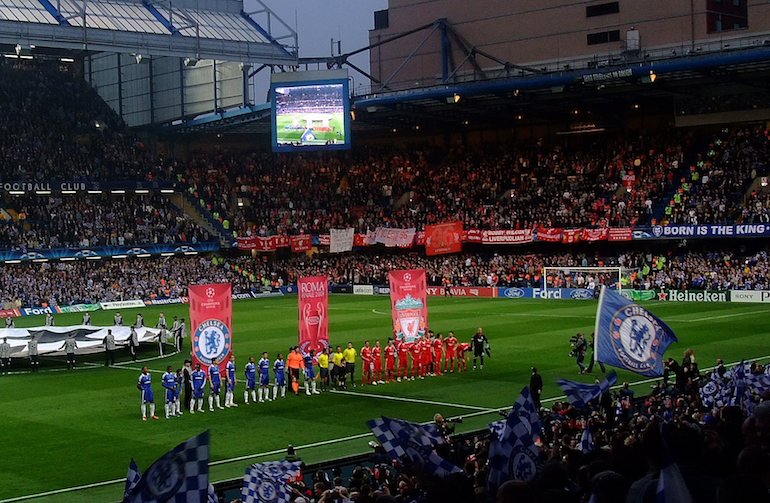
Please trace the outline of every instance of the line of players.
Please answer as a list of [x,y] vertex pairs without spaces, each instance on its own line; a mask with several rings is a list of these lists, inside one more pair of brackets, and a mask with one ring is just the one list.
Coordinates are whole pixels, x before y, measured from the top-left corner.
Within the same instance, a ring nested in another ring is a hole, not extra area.
[[[467,371],[467,353],[473,349],[473,369],[477,369],[477,358],[483,370],[485,352],[489,356],[489,342],[480,327],[469,343],[460,343],[452,330],[446,338],[429,330],[424,337],[412,342],[389,340],[384,352],[378,340],[372,347],[367,340],[361,351],[363,366],[362,383],[375,385],[404,380],[424,379],[426,375],[441,375],[445,372]],[[288,381],[295,395],[300,393],[300,373],[304,381],[305,395],[319,394],[315,366],[319,366],[322,390],[328,389],[332,384],[339,389],[345,389],[348,373],[354,386],[355,350],[349,342],[345,351],[339,345],[333,353],[330,346],[318,356],[313,349],[304,355],[298,346],[291,348],[287,360],[281,353],[273,363],[265,351],[258,362],[251,356],[245,367],[246,388],[244,392],[244,404],[262,402],[285,398]],[[235,359],[233,355],[225,366],[225,407],[221,406],[221,392],[223,381],[218,361],[214,359],[206,374],[198,363],[190,375],[192,396],[189,407],[190,414],[204,413],[204,399],[207,386],[209,411],[239,406],[234,401],[237,382]],[[183,415],[181,394],[185,384],[185,370],[168,367],[160,380],[165,392],[165,419]],[[146,421],[148,416],[157,421],[151,372],[144,366],[136,387],[141,391],[141,418]],[[275,377],[270,398],[271,369]],[[383,373],[383,352],[385,368]]]

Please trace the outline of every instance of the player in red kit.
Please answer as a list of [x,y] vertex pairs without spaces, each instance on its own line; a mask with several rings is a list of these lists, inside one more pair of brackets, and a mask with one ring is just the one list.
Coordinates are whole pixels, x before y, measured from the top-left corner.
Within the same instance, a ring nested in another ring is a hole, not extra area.
[[384,384],[383,378],[382,361],[382,350],[379,339],[377,340],[373,349],[372,348],[373,370],[373,384]]
[[422,348],[421,339],[417,339],[411,344],[410,348],[412,359],[411,376],[411,380],[413,380],[421,375],[422,359],[421,361]]
[[433,367],[435,375],[441,375],[444,373],[442,371],[444,355],[444,341],[443,337],[440,332],[433,341]]
[[363,370],[362,373],[362,385],[371,384],[372,380],[372,372],[373,366],[372,353],[372,349],[368,340],[367,339],[363,348],[361,349],[360,354],[362,361]]
[[402,339],[397,344],[397,351],[398,355],[399,367],[397,381],[401,383],[401,379],[409,379],[409,361],[410,345]]
[[458,361],[458,371],[461,372],[467,371],[467,365],[466,354],[470,348],[470,343],[461,343],[457,345]]
[[421,373],[420,375],[422,379],[430,371],[430,367],[432,362],[432,337],[431,339],[432,332],[421,340]]
[[446,370],[449,372],[454,372],[456,359],[458,340],[455,335],[453,331],[449,331],[448,335],[444,341],[446,346]]
[[384,350],[385,356],[386,375],[385,378],[386,382],[393,382],[395,379],[395,369],[396,355],[397,351],[395,343],[392,339],[389,339],[388,344]]

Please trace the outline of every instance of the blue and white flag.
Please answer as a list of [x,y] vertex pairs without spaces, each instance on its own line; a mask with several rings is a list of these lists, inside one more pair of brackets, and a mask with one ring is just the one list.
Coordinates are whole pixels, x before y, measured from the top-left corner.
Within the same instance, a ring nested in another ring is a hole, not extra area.
[[160,458],[145,471],[140,480],[125,500],[132,503],[158,503],[163,502],[188,503],[203,503],[209,501],[209,478],[210,436],[207,431],[179,445]]
[[219,503],[219,500],[215,489],[213,485],[209,483],[208,485],[207,492],[207,503]]
[[136,463],[133,457],[130,462],[127,474],[123,499],[125,501],[133,490],[137,485],[141,479],[141,472]]
[[594,443],[592,433],[589,426],[587,424],[582,433],[580,443],[580,448],[582,453],[588,453],[594,451]]
[[444,443],[444,439],[434,425],[422,425],[398,419],[383,417],[368,421],[368,425],[388,455],[395,460],[402,461],[406,460],[435,476],[442,478],[454,473],[462,473],[461,469],[453,463],[440,456],[436,451],[436,447]]
[[610,389],[617,381],[617,375],[615,371],[611,371],[603,381],[597,384],[586,384],[564,379],[559,379],[558,384],[565,393],[568,400],[571,404],[577,408],[584,408],[591,402],[599,398],[603,393],[607,393]]
[[500,420],[489,423],[490,433],[496,438],[501,439],[504,433],[506,424],[506,420]]
[[247,469],[244,477],[242,491],[242,499],[244,503],[258,503],[262,502],[289,503],[293,497],[291,489],[287,484],[300,473],[301,462],[280,461],[254,464]]
[[490,447],[488,485],[490,493],[494,494],[501,485],[508,480],[532,481],[537,472],[537,462],[540,454],[540,450],[537,444],[540,438],[541,426],[539,417],[528,387],[524,387],[507,418],[502,436],[497,437],[493,436]]
[[664,367],[663,355],[670,344],[678,340],[672,329],[664,322],[644,308],[603,286],[600,295],[596,316],[594,357],[596,361],[623,368],[644,376],[655,377],[663,375]]

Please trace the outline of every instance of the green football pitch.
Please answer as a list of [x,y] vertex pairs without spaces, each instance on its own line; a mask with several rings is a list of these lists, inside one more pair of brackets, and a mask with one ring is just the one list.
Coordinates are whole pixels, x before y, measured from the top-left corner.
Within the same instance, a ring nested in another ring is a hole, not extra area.
[[[294,122],[294,116],[299,117],[299,124],[303,126],[307,123],[301,113],[293,113],[276,116],[276,135],[278,143],[293,142],[299,142],[305,130],[303,129],[286,129],[286,126],[291,126]],[[329,127],[333,129],[330,131],[321,131],[317,130],[314,132],[315,140],[307,143],[324,145],[328,140],[335,140],[340,143],[345,143],[344,115],[342,112],[335,114],[330,114]]]
[[[236,394],[238,408],[157,421],[141,422],[136,384],[141,365],[128,362],[125,354],[120,355],[121,366],[103,368],[100,354],[81,359],[76,371],[65,372],[62,358],[47,360],[40,372],[0,376],[2,403],[0,410],[0,501],[118,501],[122,496],[123,479],[131,456],[144,469],[171,447],[209,428],[212,435],[211,479],[215,482],[240,477],[250,463],[283,458],[287,444],[293,444],[305,462],[322,461],[368,451],[367,443],[372,439],[365,421],[381,415],[428,422],[436,412],[465,418],[460,431],[476,430],[499,418],[497,409],[510,406],[528,380],[530,365],[539,366],[545,382],[544,397],[558,397],[557,376],[588,382],[597,376],[578,376],[576,364],[569,356],[569,338],[577,332],[592,332],[596,302],[492,299],[430,298],[430,326],[437,331],[454,330],[463,341],[469,340],[476,327],[482,326],[490,339],[492,354],[484,369],[386,385],[351,388],[347,393],[326,392],[319,396],[292,396],[271,403],[242,405],[242,381]],[[693,347],[702,367],[709,366],[720,356],[730,363],[745,358],[770,359],[770,306],[743,304],[649,303],[645,305],[671,325],[681,341],[668,350],[678,360],[686,348]],[[247,357],[269,351],[271,358],[297,341],[296,296],[242,301],[234,303],[234,346],[240,379]],[[385,340],[390,333],[389,298],[336,295],[330,298],[330,329],[333,345],[353,341],[358,349],[366,338]],[[155,374],[154,388],[160,396],[160,374],[167,365],[182,366],[182,354],[157,359],[157,347],[150,345],[140,355]],[[148,325],[155,324],[159,311],[188,318],[186,306],[141,309]],[[620,379],[636,383],[638,396],[648,390],[651,381],[626,372],[619,372]],[[114,311],[100,311],[93,314],[94,325],[110,325]],[[81,314],[57,315],[57,325],[80,324]],[[42,318],[18,318],[18,327],[42,325]],[[123,310],[124,319],[132,321],[139,310]]]

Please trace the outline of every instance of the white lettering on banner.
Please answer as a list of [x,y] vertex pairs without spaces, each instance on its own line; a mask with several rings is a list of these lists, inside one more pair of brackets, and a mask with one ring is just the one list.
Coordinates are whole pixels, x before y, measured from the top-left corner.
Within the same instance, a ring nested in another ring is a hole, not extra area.
[[371,285],[353,285],[353,295],[374,295],[374,287]]
[[728,302],[727,292],[693,291],[687,291],[670,290],[658,292],[658,300],[673,302]]
[[65,190],[86,190],[86,183],[82,182],[62,182],[58,184],[52,184],[49,182],[5,182],[1,184],[4,191],[42,191]]
[[53,314],[54,312],[51,307],[43,307],[41,308],[22,308],[21,311],[23,316],[34,316],[44,314]]
[[532,242],[534,239],[534,232],[531,228],[526,230],[502,230],[488,231],[486,230],[481,232],[481,242],[484,244],[515,244]]
[[543,299],[562,299],[562,290],[557,288],[547,289],[537,288],[533,288],[533,297]]
[[327,285],[325,282],[302,282],[301,285],[301,296],[305,298],[317,298],[326,296]]
[[141,300],[128,300],[124,301],[104,302],[100,303],[101,308],[105,310],[111,310],[133,308],[145,307],[145,302]]
[[770,303],[770,291],[762,290],[730,290],[730,297],[732,302],[743,303]]

